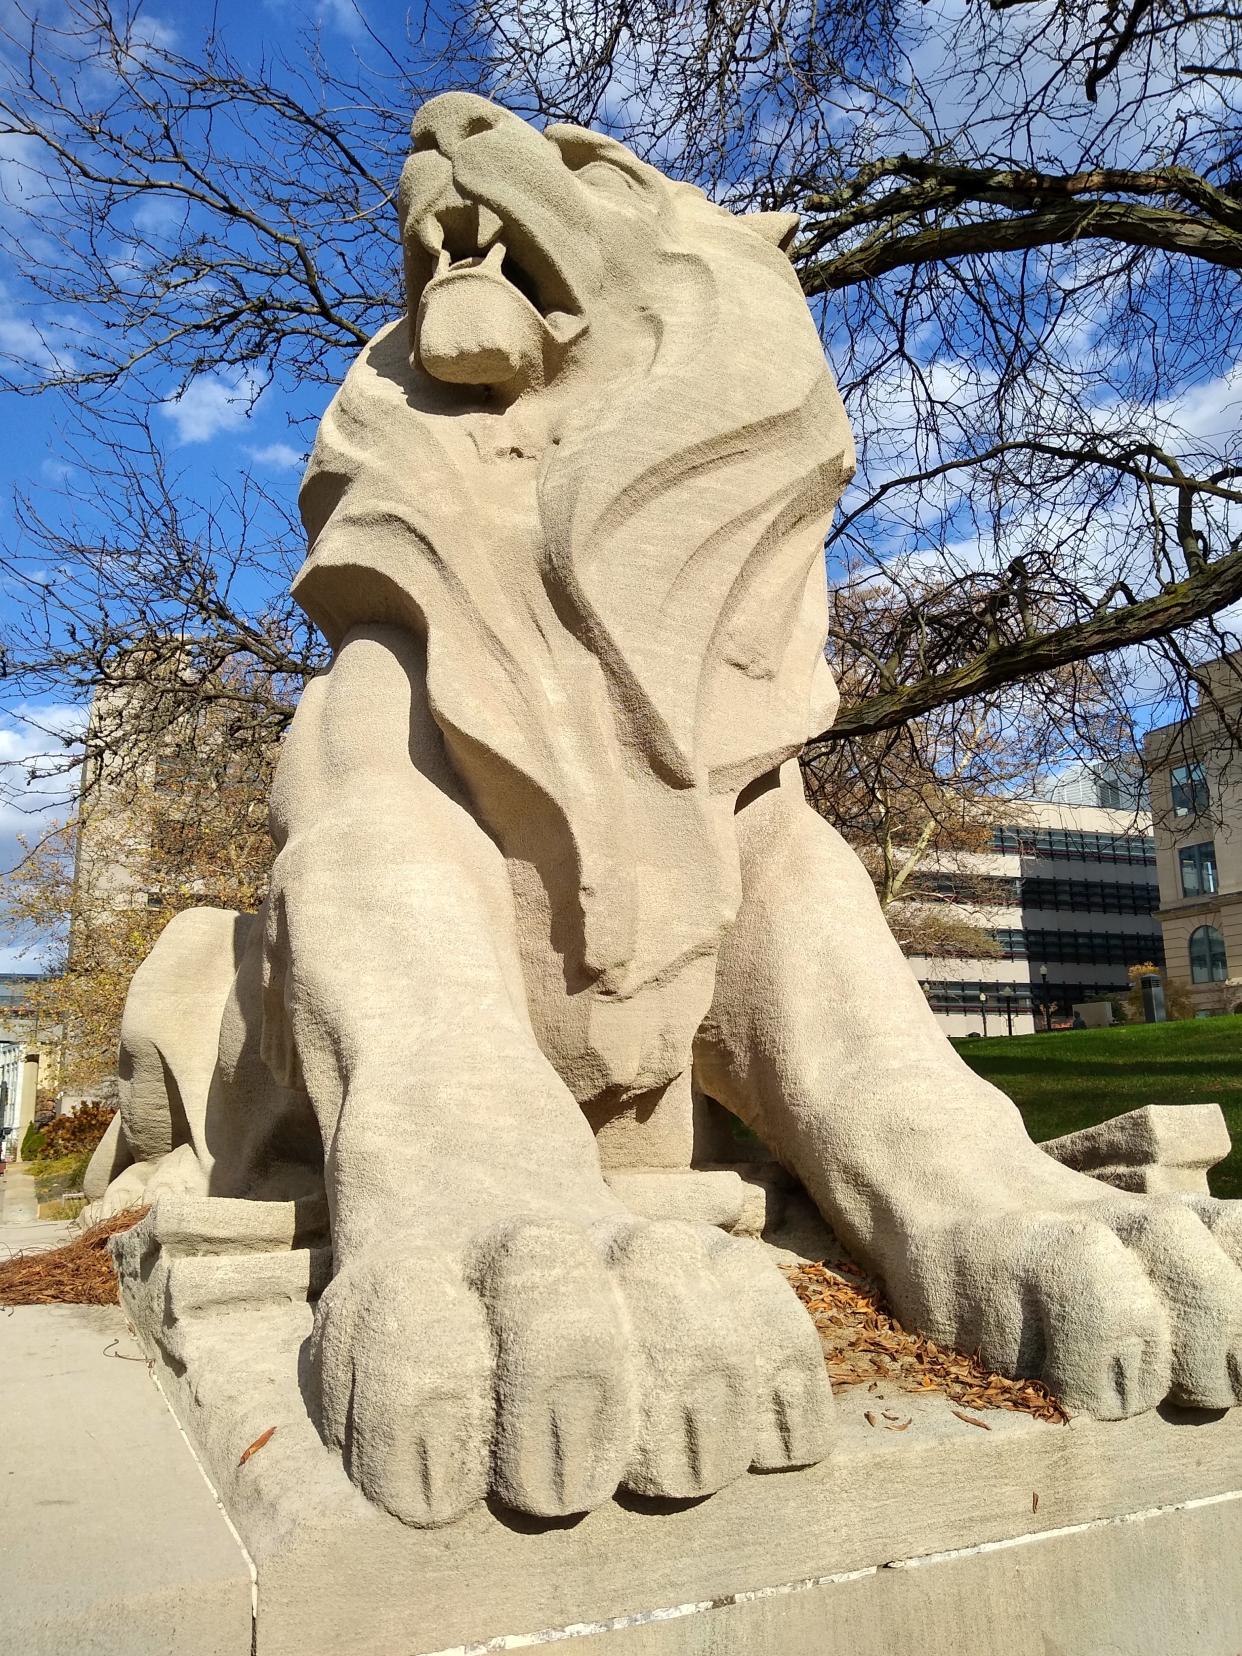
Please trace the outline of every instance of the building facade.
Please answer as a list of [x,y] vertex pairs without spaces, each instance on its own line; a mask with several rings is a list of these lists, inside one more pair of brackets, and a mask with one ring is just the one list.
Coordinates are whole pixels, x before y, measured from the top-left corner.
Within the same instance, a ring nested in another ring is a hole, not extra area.
[[992,851],[957,855],[953,872],[932,868],[915,877],[911,891],[920,897],[958,903],[964,916],[987,932],[999,948],[998,955],[967,959],[913,957],[911,962],[940,1023],[953,1035],[1023,1033],[1071,1021],[1075,1005],[1109,1000],[1129,992],[1128,968],[1145,963],[1163,965],[1164,943],[1157,919],[1156,847],[1149,814],[1135,803],[1125,804],[1126,784],[1078,769],[1050,791],[1050,797],[1013,802],[1013,819],[992,829]]
[[1144,747],[1150,776],[1160,898],[1158,917],[1164,935],[1167,981],[1188,993],[1198,1015],[1242,1011],[1242,651],[1206,667],[1207,693],[1191,718],[1153,730]]
[[59,1070],[59,1031],[42,1024],[31,993],[42,980],[38,974],[0,973],[0,1158],[9,1161],[18,1159],[22,1137],[35,1114],[39,1087],[54,1087]]

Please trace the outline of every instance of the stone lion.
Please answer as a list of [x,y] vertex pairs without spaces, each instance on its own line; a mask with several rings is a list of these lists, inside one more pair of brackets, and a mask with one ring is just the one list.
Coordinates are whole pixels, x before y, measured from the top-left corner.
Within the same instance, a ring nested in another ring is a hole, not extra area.
[[623,1489],[649,1496],[700,1497],[746,1471],[814,1463],[831,1447],[831,1396],[813,1326],[759,1245],[709,1226],[636,1214],[604,1175],[620,1166],[668,1175],[691,1166],[706,1099],[725,1107],[769,1144],[911,1325],[1006,1372],[1041,1377],[1076,1410],[1117,1418],[1172,1400],[1212,1408],[1234,1404],[1242,1387],[1242,1230],[1233,1205],[1128,1196],[1061,1165],[1032,1145],[1011,1102],[968,1070],[938,1030],[854,854],[803,798],[795,755],[830,720],[836,695],[825,662],[825,527],[854,462],[845,415],[784,246],[791,220],[733,216],[605,138],[565,124],[539,131],[478,97],[449,93],[421,108],[399,193],[409,310],[364,349],[324,417],[301,496],[310,549],[294,592],[334,647],[332,668],[307,686],[281,756],[270,813],[277,848],[268,903],[256,919],[204,910],[175,918],[135,978],[124,1020],[122,1120],[91,1172],[109,1206],[165,1190],[275,1201],[326,1189],[333,1255],[306,1366],[309,1403],[356,1485],[406,1523],[450,1522],[484,1497],[541,1517],[581,1513]]

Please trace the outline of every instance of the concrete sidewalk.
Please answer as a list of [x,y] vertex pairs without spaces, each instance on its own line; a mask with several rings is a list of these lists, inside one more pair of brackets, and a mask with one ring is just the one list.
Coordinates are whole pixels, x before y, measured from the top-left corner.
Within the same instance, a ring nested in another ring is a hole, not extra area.
[[[6,1427],[0,1463],[5,1519],[6,1590],[0,1648],[37,1656],[250,1656],[252,1616],[250,1565],[127,1330],[120,1307],[55,1306],[19,1307],[0,1315],[0,1371],[4,1377]],[[0,1230],[3,1244],[18,1226]]]
[[10,1165],[0,1181],[0,1260],[15,1254],[37,1251],[58,1246],[69,1240],[73,1233],[67,1221],[40,1220],[37,1216],[37,1198],[34,1176],[23,1167]]
[[21,1164],[9,1166],[0,1180],[0,1226],[21,1225],[30,1225],[38,1222],[36,1189],[33,1175]]

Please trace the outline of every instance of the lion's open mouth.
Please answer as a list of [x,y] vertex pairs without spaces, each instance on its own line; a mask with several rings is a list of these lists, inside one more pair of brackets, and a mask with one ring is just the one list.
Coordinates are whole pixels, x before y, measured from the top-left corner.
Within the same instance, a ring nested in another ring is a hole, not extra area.
[[565,323],[578,317],[577,300],[556,259],[517,227],[508,227],[497,213],[483,203],[458,201],[422,215],[413,227],[421,289],[451,272],[485,268],[504,279],[529,303],[556,335],[566,332]]

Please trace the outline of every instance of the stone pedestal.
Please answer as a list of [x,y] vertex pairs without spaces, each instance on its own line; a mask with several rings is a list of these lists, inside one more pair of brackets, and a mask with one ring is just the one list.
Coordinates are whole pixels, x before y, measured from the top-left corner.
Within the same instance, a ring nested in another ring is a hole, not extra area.
[[[206,1317],[186,1331],[197,1382],[174,1360],[146,1364],[115,1310],[38,1307],[0,1318],[0,1351],[10,1412],[4,1436],[4,1647],[39,1656],[75,1650],[98,1656],[252,1656],[286,1656],[474,1656],[554,1644],[569,1656],[955,1656],[1237,1656],[1242,1635],[1242,1410],[1211,1418],[1171,1411],[1113,1425],[1081,1421],[1062,1428],[994,1410],[970,1426],[939,1396],[853,1389],[841,1393],[842,1437],[834,1458],[814,1471],[751,1477],[696,1505],[616,1503],[580,1521],[545,1526],[482,1510],[450,1530],[411,1531],[359,1497],[311,1427],[285,1353],[310,1327],[306,1306]],[[243,1451],[273,1426],[272,1436],[240,1465]],[[183,1439],[153,1379],[187,1431]]]
[[[963,1650],[1037,1656],[1237,1656],[1242,1631],[1242,1410],[1213,1417],[1169,1410],[1114,1425],[1083,1420],[1060,1427],[998,1410],[965,1422],[942,1396],[852,1388],[840,1394],[841,1442],[828,1463],[804,1472],[749,1476],[706,1501],[683,1505],[620,1500],[583,1519],[546,1525],[483,1508],[450,1529],[412,1531],[370,1505],[352,1487],[311,1426],[288,1357],[311,1327],[304,1304],[219,1314],[181,1324],[189,1370],[169,1359],[157,1375],[217,1487],[258,1573],[256,1656],[470,1655],[549,1644],[615,1656],[802,1656],[959,1656]],[[265,1445],[239,1465],[244,1449],[274,1427]]]

